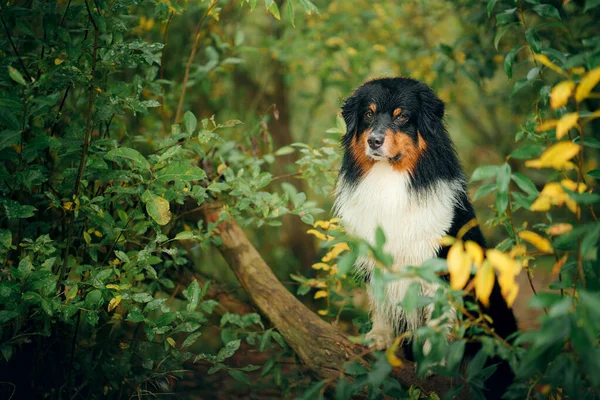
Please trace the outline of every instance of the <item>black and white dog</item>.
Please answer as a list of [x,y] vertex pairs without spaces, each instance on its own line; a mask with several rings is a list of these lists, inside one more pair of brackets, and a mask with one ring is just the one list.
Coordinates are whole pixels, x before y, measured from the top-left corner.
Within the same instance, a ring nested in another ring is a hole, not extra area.
[[[399,271],[408,266],[418,266],[430,258],[439,257],[445,258],[448,250],[439,243],[444,235],[455,236],[464,225],[476,216],[466,193],[466,180],[453,144],[443,124],[444,104],[426,84],[409,78],[386,78],[369,81],[358,88],[342,107],[342,114],[347,126],[347,131],[342,140],[344,154],[336,190],[335,212],[349,234],[373,242],[377,226],[381,227],[387,239],[384,250],[393,255],[393,269]],[[386,348],[395,337],[404,332],[410,332],[430,322],[432,309],[427,307],[407,314],[399,305],[414,279],[403,279],[388,283],[383,301],[376,301],[376,296],[369,290],[373,327],[367,336],[378,349]],[[503,339],[518,329],[514,315],[503,299],[496,282],[486,313],[493,319],[492,327]],[[463,239],[473,241],[485,248],[485,240],[478,226],[467,231]],[[367,280],[374,270],[374,262],[362,259],[356,266]],[[421,294],[432,295],[438,288],[434,285],[421,281]]]

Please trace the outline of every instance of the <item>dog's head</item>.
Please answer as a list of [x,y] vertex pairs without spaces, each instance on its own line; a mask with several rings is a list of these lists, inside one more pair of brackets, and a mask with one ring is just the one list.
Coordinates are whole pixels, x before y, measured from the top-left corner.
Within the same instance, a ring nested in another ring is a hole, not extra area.
[[[362,169],[368,168],[378,161],[387,160],[396,170],[409,172],[413,176],[419,159],[435,145],[450,141],[443,127],[444,104],[426,84],[409,78],[384,78],[370,81],[362,85],[345,102],[342,108],[342,115],[347,126],[347,131],[342,141],[347,151],[351,153],[358,167]],[[451,147],[451,143],[443,143]]]

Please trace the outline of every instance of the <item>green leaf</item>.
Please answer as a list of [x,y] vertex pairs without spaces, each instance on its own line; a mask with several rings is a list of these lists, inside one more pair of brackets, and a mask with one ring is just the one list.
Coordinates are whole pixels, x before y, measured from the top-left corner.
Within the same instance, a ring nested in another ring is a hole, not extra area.
[[514,150],[510,155],[512,158],[519,159],[528,159],[536,157],[544,150],[544,146],[533,144],[524,145]]
[[0,229],[0,244],[3,248],[8,249],[10,249],[12,244],[12,234],[10,230],[6,229]]
[[248,376],[245,372],[239,370],[235,370],[229,369],[231,370],[228,370],[229,375],[233,377],[236,381],[249,385],[251,384],[250,380]]
[[294,152],[295,150],[293,147],[289,146],[284,146],[280,148],[274,153],[276,156],[280,156],[290,154]]
[[521,189],[525,192],[530,195],[535,196],[539,195],[539,192],[536,187],[532,180],[526,176],[520,173],[516,172],[512,174],[511,178],[517,185]]
[[189,286],[187,290],[188,303],[185,309],[189,312],[195,311],[199,303],[200,299],[200,295],[201,291],[198,281],[194,280]]
[[267,9],[277,20],[281,20],[280,12],[278,7],[274,0],[265,0],[265,4]]
[[29,218],[35,215],[34,212],[38,210],[34,207],[29,205],[22,205],[16,201],[12,200],[4,200],[3,206],[5,210],[5,214],[8,219],[20,219]]
[[163,182],[176,181],[198,181],[206,178],[206,174],[204,170],[197,166],[192,165],[188,162],[180,161],[182,162],[174,162],[161,169],[162,170],[157,171],[156,176],[157,181]]
[[505,163],[498,169],[496,182],[499,192],[508,192],[510,182],[511,172],[511,168],[509,164]]
[[[19,143],[21,139],[21,132],[17,130],[5,130],[0,133],[0,150],[14,145]],[[15,117],[15,121],[18,128],[18,122]]]
[[295,27],[294,10],[292,1],[288,1],[286,6],[288,15],[288,17],[290,20],[293,27]]
[[497,184],[495,183],[491,183],[489,184],[483,185],[477,189],[473,196],[473,200],[475,201],[490,194],[491,193],[497,190]]
[[586,175],[592,178],[596,179],[600,179],[600,170],[598,169],[593,170],[589,171]]
[[541,48],[541,41],[537,33],[534,29],[529,29],[525,32],[525,36],[527,41],[535,53],[539,53]]
[[471,177],[471,181],[477,181],[487,179],[496,176],[500,167],[493,165],[489,165],[491,166],[486,166],[478,167],[473,173]]
[[146,206],[146,210],[148,214],[157,224],[161,225],[165,225],[169,222],[171,218],[170,205],[168,201],[162,197],[153,194],[147,190],[142,196],[142,200],[144,201]]
[[598,241],[600,237],[600,223],[596,223],[593,229],[584,236],[581,242],[581,255],[585,255],[593,248],[598,245]]
[[586,13],[590,10],[599,6],[600,6],[600,0],[586,0],[585,6],[584,9],[584,13]]
[[300,0],[300,4],[302,5],[304,9],[306,14],[312,14],[312,12],[315,12],[316,15],[320,14],[318,8],[309,0]]
[[[593,138],[588,137],[584,139],[583,144],[584,146],[592,148],[600,149],[600,140]],[[580,144],[581,142],[580,137],[578,137],[573,140],[574,143]]]
[[514,48],[512,49],[506,54],[504,62],[504,69],[505,73],[509,79],[512,78],[513,67],[514,61],[518,52],[520,51],[522,47],[517,47],[519,48]]
[[549,4],[539,4],[532,7],[533,11],[534,11],[539,15],[544,17],[555,18],[560,20],[561,19],[559,11],[553,6]]
[[508,205],[509,198],[508,194],[508,190],[503,192],[499,192],[497,193],[496,202],[496,207],[497,211],[499,214],[503,213],[506,209]]
[[202,332],[196,332],[194,333],[189,335],[184,341],[181,346],[182,349],[190,346],[195,343],[197,339],[201,336]]
[[489,0],[487,4],[487,10],[488,18],[491,17],[491,13],[493,10],[498,0]]
[[183,232],[179,232],[174,238],[174,240],[189,240],[194,238],[194,233],[191,231],[181,231]]
[[498,48],[499,42],[505,33],[512,27],[518,24],[512,23],[501,27],[496,33],[494,40],[494,45],[496,50],[498,50]]
[[[0,107],[0,123],[2,123],[11,130],[15,131],[19,131],[21,128],[20,122],[15,115],[12,110],[7,107]],[[10,131],[4,131],[0,134],[3,135]]]
[[11,78],[16,82],[22,85],[27,86],[27,84],[22,74],[16,69],[10,66],[8,66],[8,71]]
[[123,161],[127,161],[131,162],[134,166],[140,169],[146,170],[150,170],[150,165],[143,155],[136,150],[131,148],[123,147],[118,148],[110,151],[104,156],[107,160],[120,163]]
[[186,128],[186,132],[190,135],[191,135],[195,132],[197,125],[197,119],[194,114],[190,111],[186,111],[186,112],[183,119],[185,128]]
[[234,355],[235,353],[239,348],[241,343],[240,339],[232,341],[228,342],[222,349],[221,348],[217,355],[217,362],[221,362],[230,357]]

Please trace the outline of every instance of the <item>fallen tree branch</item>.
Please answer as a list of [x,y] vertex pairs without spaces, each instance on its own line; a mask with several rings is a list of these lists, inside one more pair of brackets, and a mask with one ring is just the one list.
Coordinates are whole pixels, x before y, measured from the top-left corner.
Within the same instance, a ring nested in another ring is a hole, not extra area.
[[[322,319],[303,304],[281,284],[240,227],[233,219],[227,219],[218,225],[222,242],[219,249],[222,254],[253,302],[278,330],[292,349],[318,379],[336,379],[347,361],[358,358],[366,363],[367,357],[359,357],[364,351],[364,347],[349,341],[344,334]],[[432,376],[424,379],[417,377],[414,363],[405,360],[403,365],[394,369],[392,375],[404,387],[415,385],[427,393],[437,393],[440,397],[452,389],[454,381],[440,376]],[[218,203],[203,209],[204,218],[208,222],[217,222],[223,209]]]

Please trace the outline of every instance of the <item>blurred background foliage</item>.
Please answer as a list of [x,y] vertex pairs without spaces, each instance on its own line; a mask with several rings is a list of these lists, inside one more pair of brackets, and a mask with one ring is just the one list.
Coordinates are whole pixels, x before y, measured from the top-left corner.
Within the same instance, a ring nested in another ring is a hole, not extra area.
[[[256,396],[316,398],[325,388],[304,392],[311,382],[279,334],[249,306],[247,296],[213,245],[220,243],[213,224],[203,224],[197,215],[203,203],[218,198],[241,224],[277,277],[308,304],[354,336],[365,332],[366,302],[361,284],[348,277],[341,279],[335,265],[326,264],[345,250],[338,247],[335,254],[321,239],[327,233],[340,152],[337,143],[346,129],[338,115],[343,99],[365,80],[385,76],[410,76],[427,82],[446,103],[446,122],[468,176],[480,165],[508,165],[508,172],[527,174],[528,182],[514,183],[528,195],[514,196],[514,217],[495,201],[496,182],[472,187],[477,213],[490,244],[507,250],[518,242],[515,231],[537,226],[546,231],[551,219],[578,224],[596,220],[592,199],[576,218],[565,206],[548,214],[527,212],[547,181],[559,178],[559,172],[526,168],[521,160],[533,158],[558,139],[534,131],[550,113],[548,105],[551,88],[566,76],[577,81],[600,64],[600,2],[594,0],[398,1],[297,0],[143,1],[136,0],[52,1],[6,1],[1,5],[0,62],[0,121],[2,269],[2,366],[25,374],[1,384],[1,393],[9,397],[15,387],[32,385],[31,394],[56,398],[126,397],[175,392],[194,398],[241,398],[249,381]],[[556,280],[558,256],[538,254],[537,262],[516,278],[521,288],[515,307],[522,329],[539,328],[538,316],[554,303],[527,309],[530,283],[540,291]],[[589,126],[586,153],[578,171],[593,192],[597,175],[598,121],[589,115],[600,107],[597,93],[577,102]],[[527,381],[534,396],[563,393],[540,378]],[[502,172],[487,169],[474,180],[494,178]],[[585,233],[591,242],[596,250],[598,235]],[[598,268],[595,252],[586,269]],[[533,58],[533,54],[547,55],[548,64]],[[581,248],[568,255],[577,258]]]

